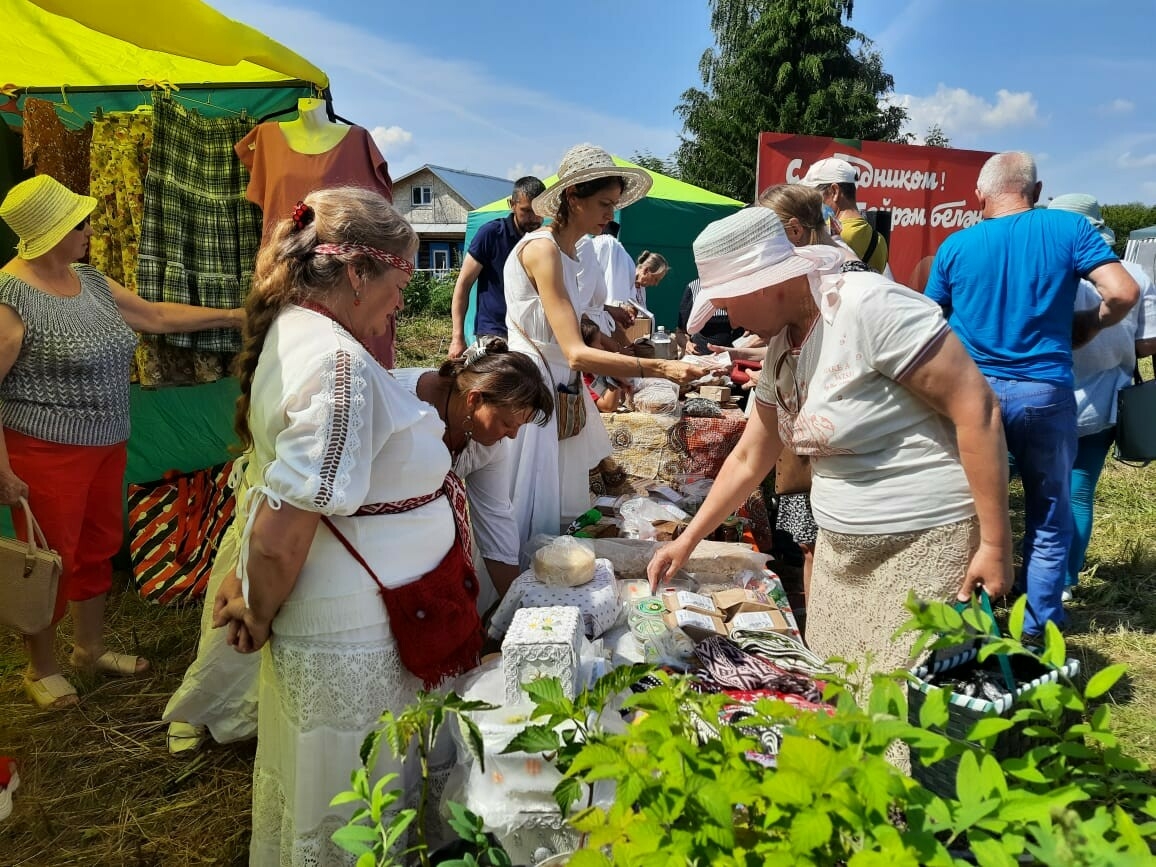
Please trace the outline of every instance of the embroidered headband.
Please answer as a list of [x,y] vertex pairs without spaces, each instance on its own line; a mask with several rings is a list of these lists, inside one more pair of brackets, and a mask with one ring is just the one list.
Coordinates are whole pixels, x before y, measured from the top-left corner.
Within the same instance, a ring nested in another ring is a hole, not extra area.
[[294,231],[299,231],[313,221],[315,214],[314,209],[302,201],[298,201],[293,209],[291,215],[294,225]]
[[355,244],[345,244],[323,243],[313,247],[313,253],[329,255],[340,255],[354,253],[360,253],[376,260],[395,267],[409,275],[413,275],[414,267],[413,263],[403,258],[370,246]]

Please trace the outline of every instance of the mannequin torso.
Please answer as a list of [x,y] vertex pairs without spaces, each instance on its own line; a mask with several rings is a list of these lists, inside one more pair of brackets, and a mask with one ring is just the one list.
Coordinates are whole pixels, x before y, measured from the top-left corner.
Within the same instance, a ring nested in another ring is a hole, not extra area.
[[326,105],[323,99],[303,98],[298,101],[298,118],[292,121],[282,122],[279,126],[290,148],[294,151],[304,154],[319,154],[327,152],[338,145],[350,130],[350,125],[331,123],[326,114]]

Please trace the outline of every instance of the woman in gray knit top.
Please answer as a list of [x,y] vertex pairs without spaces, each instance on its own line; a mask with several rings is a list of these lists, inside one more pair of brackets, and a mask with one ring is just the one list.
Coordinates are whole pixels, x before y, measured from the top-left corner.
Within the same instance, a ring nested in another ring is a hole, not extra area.
[[145,301],[91,267],[76,262],[84,256],[92,233],[88,220],[97,200],[74,194],[50,176],[41,175],[12,187],[0,208],[0,215],[18,236],[17,255],[0,269],[0,461],[0,504],[15,505],[26,497],[50,545],[62,555],[63,570],[51,627],[24,638],[30,662],[24,677],[25,691],[40,708],[60,708],[77,704],[76,689],[60,674],[55,656],[56,624],[70,603],[76,641],[70,659],[73,667],[128,677],[148,671],[148,660],[106,649],[103,632],[105,601],[111,585],[111,559],[122,543],[122,490],[129,430],[129,369],[138,333],[173,333],[215,328],[241,328],[244,309],[223,310]]

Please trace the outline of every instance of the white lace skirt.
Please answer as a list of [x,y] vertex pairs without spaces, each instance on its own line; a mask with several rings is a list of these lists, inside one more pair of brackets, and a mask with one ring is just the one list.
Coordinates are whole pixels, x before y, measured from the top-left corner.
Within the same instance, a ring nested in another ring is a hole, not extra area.
[[[349,787],[350,773],[360,766],[359,749],[384,709],[397,711],[413,701],[421,682],[403,668],[388,624],[313,637],[275,636],[262,653],[259,695],[258,738],[253,787],[253,829],[249,862],[256,867],[324,867],[354,863],[355,859],[331,842],[332,833],[345,824],[355,805],[329,806],[330,799]],[[416,771],[407,779],[404,766],[383,748],[373,780],[390,771],[401,775],[392,786],[408,793],[395,807],[413,806],[413,793],[419,781]]]

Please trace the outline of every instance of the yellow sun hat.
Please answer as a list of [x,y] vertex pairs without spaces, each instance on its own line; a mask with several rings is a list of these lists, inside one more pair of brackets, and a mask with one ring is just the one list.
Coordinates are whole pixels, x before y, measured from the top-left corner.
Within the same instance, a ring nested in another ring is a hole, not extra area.
[[50,251],[92,213],[97,203],[95,198],[75,194],[50,175],[38,175],[11,188],[0,207],[0,216],[18,236],[17,255],[22,259],[34,259]]

